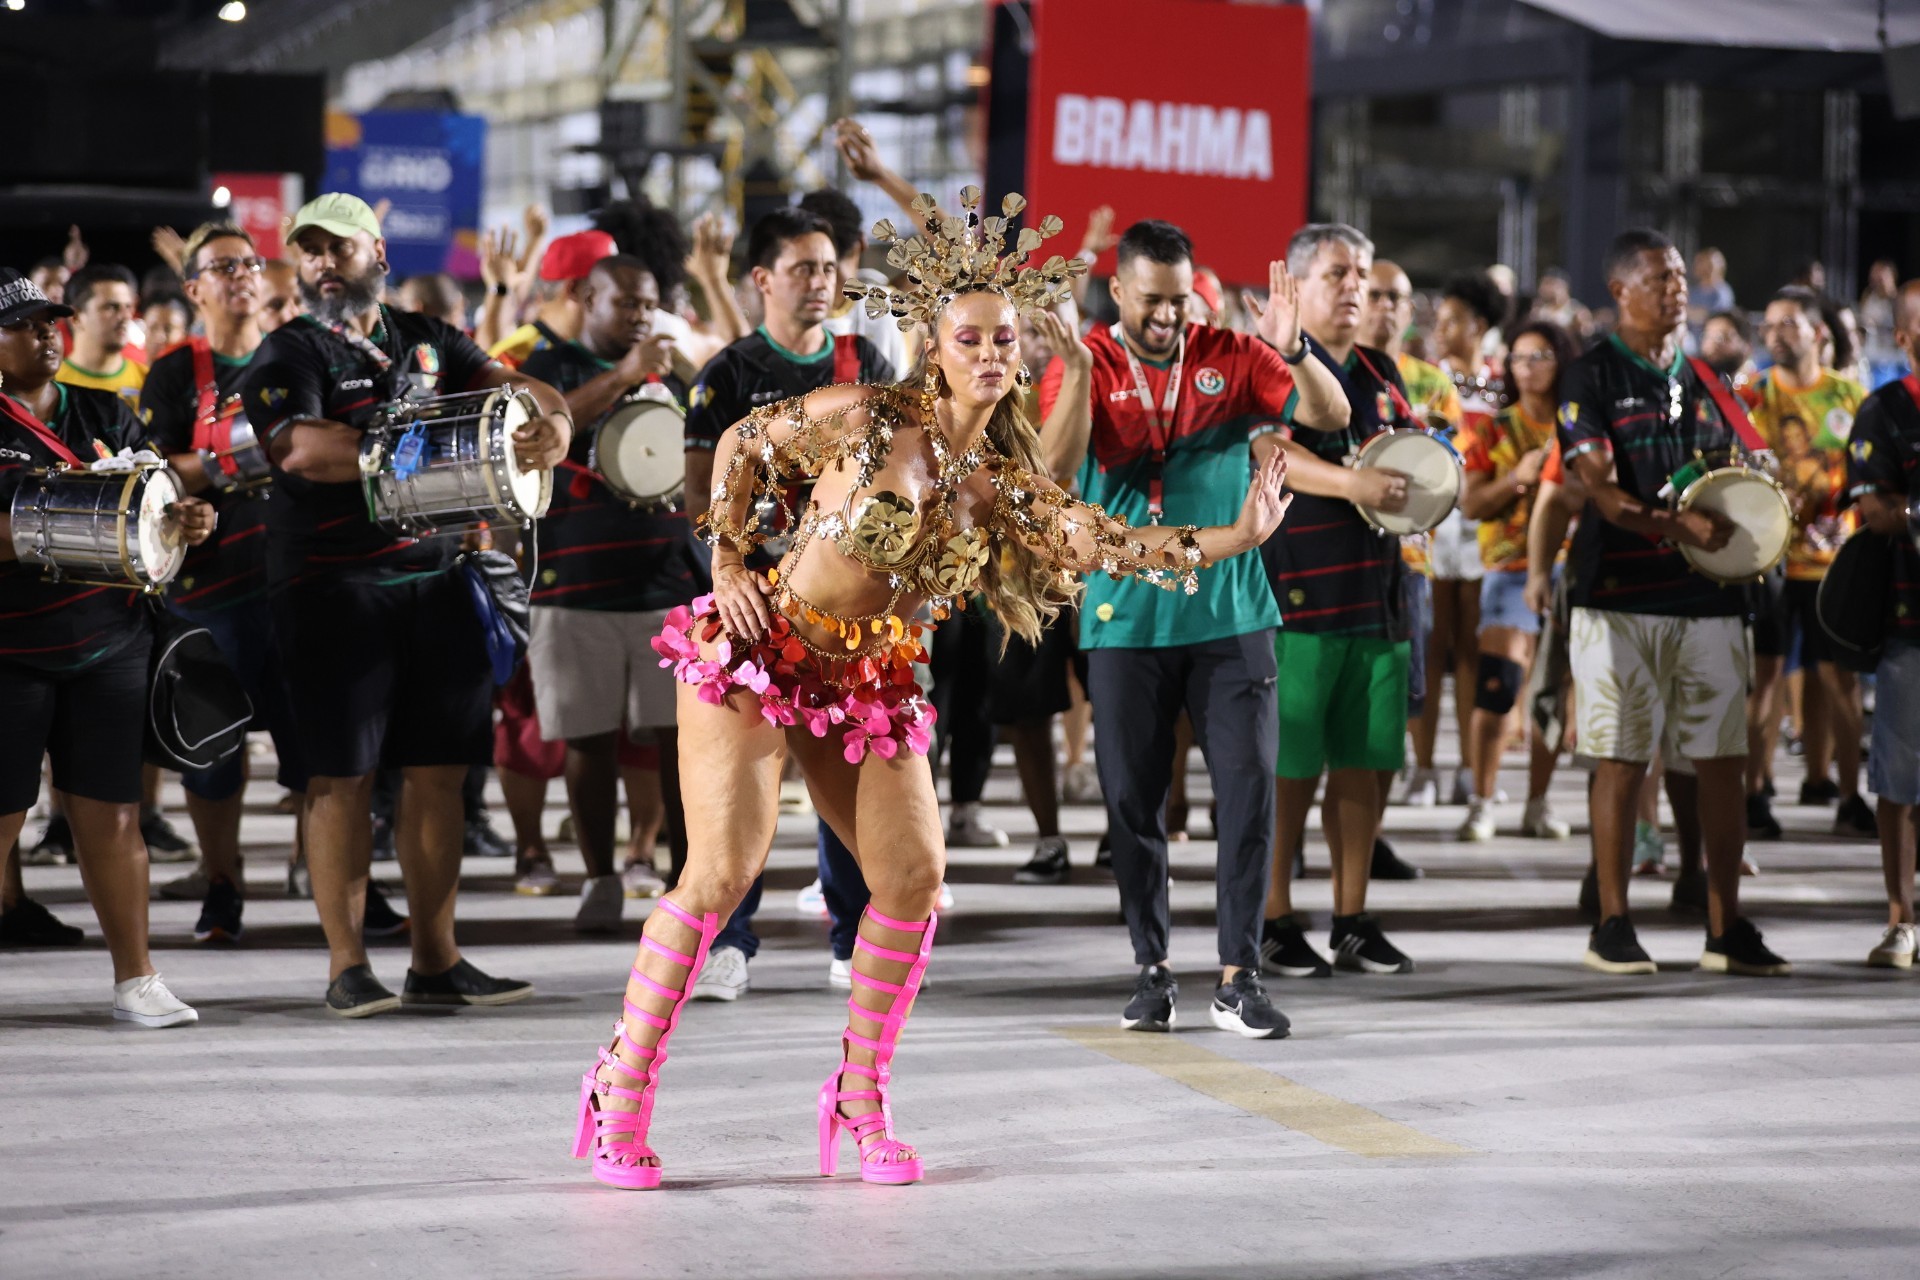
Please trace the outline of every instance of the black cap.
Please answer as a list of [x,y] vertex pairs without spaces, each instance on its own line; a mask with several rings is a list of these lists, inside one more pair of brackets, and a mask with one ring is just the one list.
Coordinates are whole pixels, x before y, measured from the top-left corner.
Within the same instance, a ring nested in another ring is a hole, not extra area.
[[9,325],[44,315],[50,318],[68,317],[75,313],[71,307],[49,301],[41,290],[31,280],[12,268],[0,267],[0,325]]

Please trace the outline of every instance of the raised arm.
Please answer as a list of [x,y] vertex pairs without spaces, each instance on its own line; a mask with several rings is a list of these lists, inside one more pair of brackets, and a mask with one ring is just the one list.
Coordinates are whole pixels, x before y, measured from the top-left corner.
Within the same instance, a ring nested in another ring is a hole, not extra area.
[[1264,307],[1250,294],[1243,294],[1243,303],[1255,317],[1257,335],[1286,360],[1299,399],[1292,418],[1295,424],[1327,432],[1343,430],[1351,419],[1351,405],[1330,367],[1310,355],[1301,326],[1298,302],[1298,282],[1288,271],[1285,261],[1270,262],[1270,291]]
[[1083,464],[1089,445],[1091,429],[1091,351],[1080,337],[1075,324],[1051,311],[1034,316],[1033,325],[1052,350],[1062,371],[1052,407],[1040,427],[1042,457],[1049,474],[1057,484],[1068,484]]

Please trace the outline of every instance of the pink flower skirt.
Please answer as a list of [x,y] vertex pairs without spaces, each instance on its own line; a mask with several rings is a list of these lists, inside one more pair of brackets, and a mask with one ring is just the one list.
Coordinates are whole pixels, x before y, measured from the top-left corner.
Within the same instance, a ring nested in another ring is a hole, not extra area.
[[[767,723],[783,726],[801,725],[819,739],[838,732],[847,761],[858,764],[870,753],[890,760],[903,748],[922,756],[928,752],[936,713],[915,680],[910,666],[920,647],[913,638],[887,645],[870,654],[844,660],[823,659],[801,644],[786,616],[776,614],[768,635],[752,645],[739,645],[724,633],[710,594],[671,611],[652,645],[680,682],[697,689],[701,701],[721,706],[739,690],[757,698]],[[701,658],[700,642],[717,642],[712,659]]]

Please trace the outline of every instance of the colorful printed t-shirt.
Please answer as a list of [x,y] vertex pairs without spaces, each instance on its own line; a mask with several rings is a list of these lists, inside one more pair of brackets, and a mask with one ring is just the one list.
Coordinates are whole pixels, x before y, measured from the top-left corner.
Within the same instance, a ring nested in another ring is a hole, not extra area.
[[149,371],[148,365],[122,355],[118,368],[110,372],[98,372],[81,368],[69,359],[64,359],[55,377],[57,381],[70,385],[107,391],[119,396],[129,409],[138,411],[142,387]]
[[[1864,387],[1826,368],[1809,387],[1793,387],[1778,365],[1766,370],[1739,391],[1754,425],[1780,460],[1780,479],[1792,494],[1805,495],[1812,504],[1813,519],[1797,526],[1786,556],[1787,578],[1806,581],[1820,581],[1852,528],[1853,521],[1842,509],[1847,467],[1847,446],[1857,413],[1866,396]],[[1789,439],[1790,423],[1799,426]]]
[[[1534,421],[1517,402],[1502,411],[1496,418],[1482,423],[1458,436],[1465,471],[1498,479],[1512,471],[1527,452],[1547,445],[1554,437],[1554,423]],[[1525,570],[1527,566],[1527,529],[1533,505],[1533,492],[1517,498],[1506,510],[1479,521],[1477,532],[1483,566],[1489,570]]]

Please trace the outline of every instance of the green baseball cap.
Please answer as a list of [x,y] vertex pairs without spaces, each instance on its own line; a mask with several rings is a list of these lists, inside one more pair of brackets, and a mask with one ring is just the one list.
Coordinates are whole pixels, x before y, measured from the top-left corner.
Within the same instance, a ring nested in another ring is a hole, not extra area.
[[290,246],[300,232],[309,226],[317,226],[337,236],[348,237],[363,231],[378,240],[382,235],[379,222],[371,207],[359,197],[348,193],[325,193],[302,206],[295,215],[285,237]]

